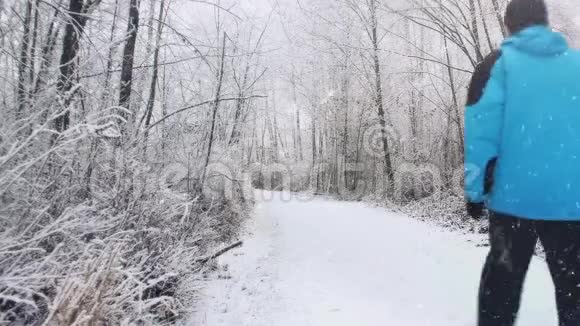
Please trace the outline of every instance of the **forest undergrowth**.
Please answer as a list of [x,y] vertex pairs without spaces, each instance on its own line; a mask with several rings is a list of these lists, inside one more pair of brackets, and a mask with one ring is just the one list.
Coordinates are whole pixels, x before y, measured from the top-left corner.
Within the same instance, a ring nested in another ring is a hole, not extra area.
[[[159,170],[148,168],[136,147],[115,148],[118,134],[110,124],[79,124],[56,136],[46,127],[57,115],[44,117],[44,126],[35,119],[27,119],[14,126],[2,125],[0,146],[0,324],[21,325],[155,325],[172,324],[192,308],[203,272],[211,269],[211,261],[204,258],[236,238],[240,223],[245,217],[251,204],[243,198],[229,198],[184,192],[161,187]],[[78,154],[78,147],[91,147],[90,155],[86,157]],[[108,157],[102,153],[111,148],[117,155]],[[107,158],[99,162],[96,157]]]

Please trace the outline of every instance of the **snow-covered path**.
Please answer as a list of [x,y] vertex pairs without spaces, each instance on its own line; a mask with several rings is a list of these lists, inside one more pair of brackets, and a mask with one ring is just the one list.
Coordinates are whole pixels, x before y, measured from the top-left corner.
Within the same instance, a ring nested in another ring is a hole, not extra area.
[[[254,217],[248,224],[248,233],[244,246],[220,257],[221,276],[231,276],[210,282],[204,290],[202,304],[188,325],[219,326],[335,326],[350,325],[369,326],[373,325],[416,326],[475,326],[476,295],[481,268],[487,249],[475,246],[483,241],[482,237],[461,235],[378,208],[371,208],[362,203],[352,203],[323,200],[288,200],[289,194],[275,193],[272,198],[259,200]],[[557,325],[553,291],[547,268],[541,260],[534,258],[527,281],[519,326],[553,326]],[[261,197],[270,197],[272,193],[259,193]]]

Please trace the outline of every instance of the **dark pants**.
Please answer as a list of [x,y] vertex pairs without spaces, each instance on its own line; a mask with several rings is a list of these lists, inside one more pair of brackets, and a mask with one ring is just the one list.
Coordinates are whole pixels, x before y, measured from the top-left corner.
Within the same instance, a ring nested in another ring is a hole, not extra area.
[[556,290],[556,296],[560,326],[580,326],[580,222],[536,221],[517,218],[496,213],[492,213],[490,217],[490,235],[491,249],[486,261],[482,276],[479,297],[479,326],[510,326],[514,325],[519,308],[522,289],[527,270],[537,242],[539,238],[545,250],[547,261]]

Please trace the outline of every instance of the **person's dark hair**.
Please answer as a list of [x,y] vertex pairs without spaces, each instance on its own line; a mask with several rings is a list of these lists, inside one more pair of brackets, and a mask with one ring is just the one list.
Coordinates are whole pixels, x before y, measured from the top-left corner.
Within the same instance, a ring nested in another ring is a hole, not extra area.
[[549,25],[549,19],[548,10],[544,0],[513,0],[508,4],[504,20],[506,26],[511,34],[515,34],[524,29],[536,25]]

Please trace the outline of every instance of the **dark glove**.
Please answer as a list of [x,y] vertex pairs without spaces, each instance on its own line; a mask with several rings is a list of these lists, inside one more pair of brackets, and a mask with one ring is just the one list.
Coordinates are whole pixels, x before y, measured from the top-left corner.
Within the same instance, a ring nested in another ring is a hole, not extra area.
[[486,168],[484,182],[484,194],[488,194],[491,193],[493,187],[494,181],[495,171],[497,163],[497,158],[493,158],[487,163]]
[[484,216],[484,212],[485,206],[483,203],[473,203],[467,202],[466,204],[466,208],[468,215],[474,219],[478,220],[482,218]]

